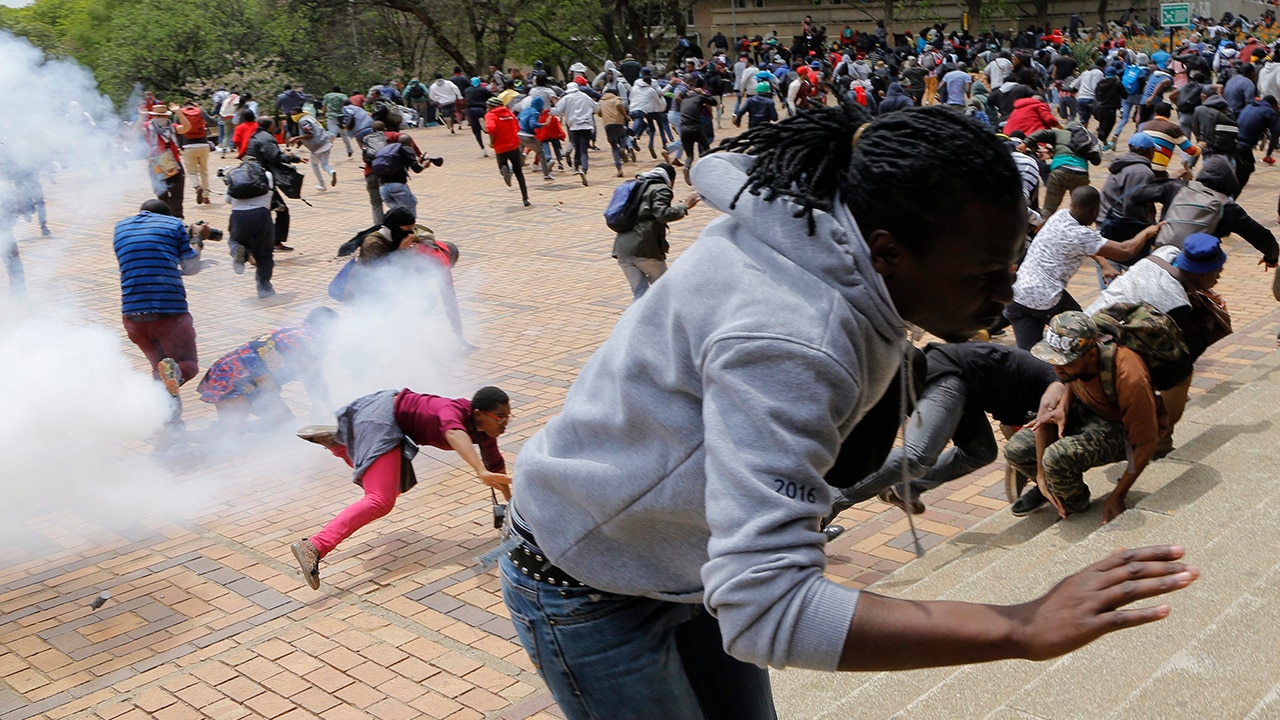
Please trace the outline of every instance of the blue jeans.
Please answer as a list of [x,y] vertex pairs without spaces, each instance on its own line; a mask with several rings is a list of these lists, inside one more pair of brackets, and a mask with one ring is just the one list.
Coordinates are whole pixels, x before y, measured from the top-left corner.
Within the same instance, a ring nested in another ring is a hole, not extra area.
[[633,291],[633,301],[639,300],[652,284],[656,282],[667,269],[666,260],[629,256],[618,256],[617,260]]
[[1141,105],[1141,95],[1127,96],[1122,101],[1122,116],[1114,131],[1112,140],[1113,142],[1118,139],[1125,126],[1129,119],[1134,108]]
[[387,204],[386,212],[396,207],[403,207],[407,209],[417,217],[417,199],[406,183],[389,183],[383,182],[380,187],[379,193],[381,200]]
[[520,641],[568,720],[772,720],[776,718],[767,670],[736,660],[725,653],[717,621],[700,605],[681,604],[610,593],[590,588],[561,588],[525,576],[506,556],[499,561],[503,596]]
[[335,136],[341,137],[348,155],[352,156],[352,147],[350,133],[338,127],[338,115],[333,115],[327,118],[327,128],[330,133]]
[[635,139],[634,143],[637,148],[639,147],[639,140],[644,131],[647,129],[649,133],[649,146],[651,150],[654,145],[654,138],[657,133],[657,129],[656,120],[652,118],[649,114],[637,111],[629,113],[633,123],[631,130],[631,134]]

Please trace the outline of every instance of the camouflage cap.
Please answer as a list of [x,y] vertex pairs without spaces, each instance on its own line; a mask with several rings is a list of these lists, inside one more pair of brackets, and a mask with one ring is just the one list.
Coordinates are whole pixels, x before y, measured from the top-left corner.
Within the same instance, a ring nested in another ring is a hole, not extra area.
[[1044,339],[1031,348],[1031,353],[1037,358],[1051,365],[1058,366],[1065,365],[1077,359],[1097,342],[1099,331],[1094,321],[1085,313],[1077,311],[1067,311],[1053,317],[1044,332]]

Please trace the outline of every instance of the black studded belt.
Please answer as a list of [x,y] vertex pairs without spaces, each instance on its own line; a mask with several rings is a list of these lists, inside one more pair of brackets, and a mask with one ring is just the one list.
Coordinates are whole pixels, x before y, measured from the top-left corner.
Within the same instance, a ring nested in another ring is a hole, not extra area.
[[546,557],[539,552],[532,549],[525,543],[521,543],[508,552],[508,557],[523,574],[532,578],[536,581],[544,582],[556,587],[567,588],[579,588],[587,586],[553,565]]

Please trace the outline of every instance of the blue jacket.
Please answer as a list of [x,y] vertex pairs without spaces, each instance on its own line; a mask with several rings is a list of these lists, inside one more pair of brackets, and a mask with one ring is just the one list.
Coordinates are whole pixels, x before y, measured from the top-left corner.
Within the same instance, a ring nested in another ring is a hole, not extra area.
[[897,82],[891,82],[888,86],[884,100],[880,104],[878,113],[882,115],[887,113],[905,109],[910,107],[914,104],[911,99],[905,92],[901,85]]
[[1247,147],[1252,148],[1260,139],[1264,130],[1271,129],[1272,133],[1271,149],[1276,148],[1276,139],[1280,132],[1280,113],[1262,100],[1255,100],[1244,107],[1239,113],[1237,117],[1238,134],[1237,139],[1238,144]]
[[545,105],[545,100],[541,97],[536,96],[531,99],[528,107],[521,111],[518,117],[518,121],[521,133],[528,135],[534,135],[537,128],[542,125],[538,122]]

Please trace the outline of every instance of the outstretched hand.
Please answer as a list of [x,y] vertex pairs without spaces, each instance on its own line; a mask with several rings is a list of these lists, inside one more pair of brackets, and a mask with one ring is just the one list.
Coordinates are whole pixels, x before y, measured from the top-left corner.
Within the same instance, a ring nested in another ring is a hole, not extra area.
[[1180,546],[1153,546],[1131,549],[1119,549],[1105,559],[1066,578],[1039,599],[1015,608],[1022,616],[1020,642],[1027,659],[1040,660],[1054,658],[1079,648],[1108,633],[1160,620],[1170,614],[1170,607],[1164,604],[1142,608],[1126,608],[1130,603],[1182,589],[1200,577],[1200,569],[1177,561],[1183,557],[1184,549]]
[[511,476],[506,474],[484,471],[479,474],[479,478],[483,484],[501,492],[505,499],[509,501],[511,498]]

